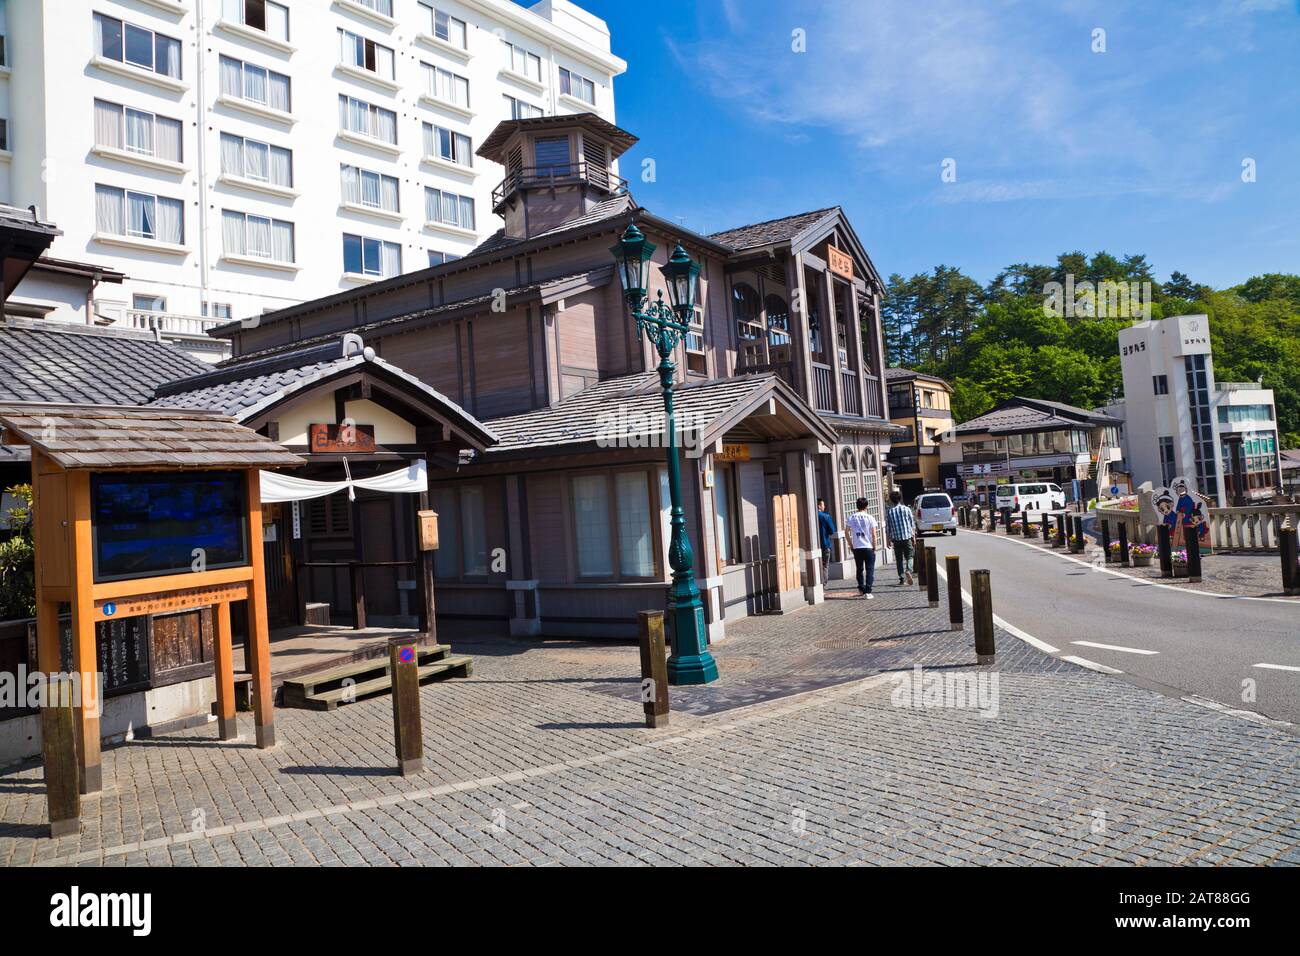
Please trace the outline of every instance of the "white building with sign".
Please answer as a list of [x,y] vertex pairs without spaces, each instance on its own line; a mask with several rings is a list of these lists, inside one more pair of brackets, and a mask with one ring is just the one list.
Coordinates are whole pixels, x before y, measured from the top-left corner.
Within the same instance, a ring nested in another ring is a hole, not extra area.
[[1138,323],[1118,333],[1124,385],[1124,401],[1107,407],[1105,412],[1124,419],[1123,442],[1125,463],[1135,483],[1149,482],[1155,486],[1167,486],[1176,475],[1195,479],[1197,490],[1222,506],[1270,499],[1281,482],[1276,415],[1272,391],[1253,383],[1216,383],[1207,315],[1190,315]]

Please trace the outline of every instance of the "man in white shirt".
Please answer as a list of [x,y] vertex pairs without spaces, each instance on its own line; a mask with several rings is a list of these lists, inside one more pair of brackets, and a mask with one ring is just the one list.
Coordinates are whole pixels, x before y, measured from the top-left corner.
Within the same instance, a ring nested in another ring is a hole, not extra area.
[[874,516],[867,510],[868,502],[866,498],[861,497],[856,500],[857,511],[847,517],[844,525],[854,555],[858,588],[860,593],[870,599],[874,599],[872,592],[874,582],[875,552],[877,540],[878,526]]

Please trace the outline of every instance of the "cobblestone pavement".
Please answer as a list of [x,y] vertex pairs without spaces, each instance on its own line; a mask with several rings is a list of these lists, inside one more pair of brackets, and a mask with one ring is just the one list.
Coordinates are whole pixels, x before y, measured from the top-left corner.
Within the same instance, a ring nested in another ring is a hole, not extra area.
[[[1293,798],[1300,775],[1296,737],[1159,695],[1046,656],[1001,632],[997,665],[974,668],[970,632],[949,632],[946,609],[930,609],[916,589],[897,588],[887,579],[872,602],[838,590],[820,607],[739,622],[716,650],[723,679],[710,688],[675,688],[672,726],[652,731],[641,726],[635,647],[560,641],[466,640],[455,647],[475,656],[475,678],[424,686],[425,773],[404,780],[393,771],[391,701],[381,696],[325,713],[277,710],[278,748],[259,752],[248,741],[220,744],[208,727],[128,744],[104,754],[105,791],[85,802],[81,835],[44,839],[44,795],[38,766],[0,772],[0,865],[47,864],[807,864],[1122,863],[1255,864],[1300,862],[1300,831]],[[917,663],[931,675],[983,678],[981,707],[921,706],[930,698],[909,688]]]

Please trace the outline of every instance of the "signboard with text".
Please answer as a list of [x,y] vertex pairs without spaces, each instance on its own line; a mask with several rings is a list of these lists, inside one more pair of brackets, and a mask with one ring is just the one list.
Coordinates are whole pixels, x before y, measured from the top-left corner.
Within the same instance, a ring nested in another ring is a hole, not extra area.
[[376,451],[374,425],[350,424],[313,424],[309,425],[309,445],[311,453],[367,453]]

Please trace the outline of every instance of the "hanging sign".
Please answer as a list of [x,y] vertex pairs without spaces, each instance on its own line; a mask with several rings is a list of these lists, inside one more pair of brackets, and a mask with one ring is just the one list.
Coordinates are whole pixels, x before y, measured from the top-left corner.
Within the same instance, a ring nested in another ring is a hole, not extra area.
[[309,429],[309,448],[312,453],[367,453],[376,451],[374,425],[346,424],[310,424]]
[[750,450],[748,444],[723,444],[721,452],[715,454],[715,459],[721,461],[750,461]]
[[847,254],[832,246],[827,246],[827,265],[831,272],[850,280],[854,279],[854,268],[853,259]]

